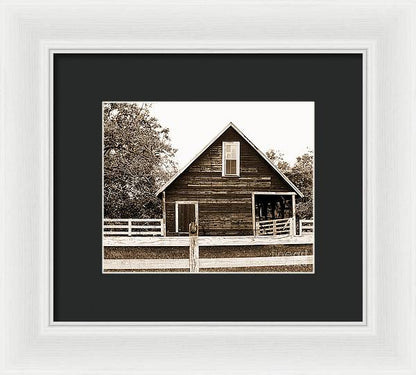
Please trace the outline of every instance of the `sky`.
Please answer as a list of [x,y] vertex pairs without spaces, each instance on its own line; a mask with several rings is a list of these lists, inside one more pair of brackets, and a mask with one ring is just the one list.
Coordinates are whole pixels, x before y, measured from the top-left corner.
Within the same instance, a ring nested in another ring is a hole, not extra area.
[[229,122],[233,122],[261,151],[265,152],[270,149],[280,150],[285,156],[285,160],[293,164],[298,156],[304,153],[309,149],[314,151],[314,102],[152,102],[151,115],[157,118],[162,126],[169,128],[173,147],[177,149],[176,158],[179,168],[183,167],[213,139]]

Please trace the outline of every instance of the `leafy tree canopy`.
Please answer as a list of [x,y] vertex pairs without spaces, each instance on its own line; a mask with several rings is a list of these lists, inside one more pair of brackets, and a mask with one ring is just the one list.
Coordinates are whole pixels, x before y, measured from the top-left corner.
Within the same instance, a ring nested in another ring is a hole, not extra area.
[[289,163],[288,162],[284,160],[284,154],[280,151],[271,149],[266,152],[266,155],[272,163],[276,165],[279,169],[281,171],[286,174],[288,172],[289,172],[291,168]]
[[161,213],[161,202],[155,195],[157,189],[175,173],[177,168],[174,158],[176,151],[171,144],[168,128],[162,127],[157,119],[151,116],[151,104],[121,103],[104,103],[104,215],[108,218],[146,218],[159,217]]
[[296,207],[297,217],[300,219],[309,219],[313,218],[313,173],[314,157],[313,153],[310,149],[302,155],[297,157],[296,161],[292,167],[287,161],[286,162],[282,152],[274,150],[270,150],[266,152],[266,156],[293,182],[304,195],[304,198],[297,199]]

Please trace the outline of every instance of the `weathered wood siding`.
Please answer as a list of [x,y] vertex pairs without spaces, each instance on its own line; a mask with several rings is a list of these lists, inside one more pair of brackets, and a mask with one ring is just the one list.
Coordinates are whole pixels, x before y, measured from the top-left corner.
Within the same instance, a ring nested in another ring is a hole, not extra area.
[[[207,235],[211,236],[220,235],[253,235],[252,212],[252,192],[269,191],[290,192],[294,190],[272,168],[233,128],[229,128],[166,189],[166,223],[167,235],[173,235],[175,231],[175,201],[198,201],[199,207],[199,232],[201,236]],[[222,177],[222,141],[240,141],[240,177]]]

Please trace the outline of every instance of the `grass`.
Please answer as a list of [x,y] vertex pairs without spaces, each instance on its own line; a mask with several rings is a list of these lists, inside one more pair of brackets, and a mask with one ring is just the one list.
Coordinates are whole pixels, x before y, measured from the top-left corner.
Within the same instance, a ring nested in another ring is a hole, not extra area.
[[[250,246],[223,246],[199,247],[199,254],[200,258],[220,258],[243,257],[258,257],[265,256],[265,257],[278,256],[313,255],[313,245],[252,245]],[[185,259],[189,257],[189,247],[104,247],[104,258],[109,259]]]
[[[288,256],[313,255],[313,245],[280,245],[262,245],[240,246],[212,246],[208,247],[204,246],[199,248],[200,258],[216,258],[251,257],[269,257]],[[109,259],[189,259],[189,247],[104,247],[104,258]],[[227,268],[221,268],[201,269],[200,272],[210,272],[214,273],[223,272],[313,272],[313,265],[293,265],[289,266],[275,266],[253,267]],[[135,272],[139,273],[158,272],[179,272],[188,273],[190,269],[173,269],[131,270],[116,270],[106,269],[105,272]]]
[[[313,272],[313,265],[294,265],[292,266],[285,266],[263,267],[251,267],[229,268],[216,268],[200,269],[200,272],[207,272],[214,273],[225,272],[229,273],[236,272],[265,272],[263,273],[272,272]],[[114,270],[110,269],[106,269],[105,272],[118,272],[125,273],[123,272],[146,273],[168,273],[172,272],[189,273],[189,269],[167,269],[137,270],[126,270],[120,269]]]

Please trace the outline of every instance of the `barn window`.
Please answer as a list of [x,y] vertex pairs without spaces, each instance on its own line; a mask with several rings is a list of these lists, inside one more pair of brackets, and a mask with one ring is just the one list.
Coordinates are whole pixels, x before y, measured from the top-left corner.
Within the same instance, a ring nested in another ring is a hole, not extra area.
[[223,142],[223,155],[222,176],[239,176],[240,172],[240,142]]

